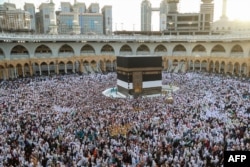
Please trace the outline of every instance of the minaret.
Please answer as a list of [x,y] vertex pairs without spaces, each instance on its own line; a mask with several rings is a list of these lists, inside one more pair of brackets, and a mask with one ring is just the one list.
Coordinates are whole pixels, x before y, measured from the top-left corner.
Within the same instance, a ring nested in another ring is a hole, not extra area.
[[79,16],[78,18],[79,14],[79,10],[77,4],[77,0],[74,0],[74,4],[73,9],[74,14],[73,27],[72,25],[73,30],[73,34],[80,34],[81,32],[80,31],[79,20]]
[[167,0],[169,8],[168,14],[169,13],[178,13],[178,6],[179,0]]
[[143,0],[141,4],[141,31],[151,31],[151,23],[152,11],[151,2],[150,4],[149,0]]
[[58,34],[57,29],[56,18],[54,8],[55,10],[55,3],[54,5],[53,0],[50,0],[49,6],[50,14],[50,21],[49,30],[49,34]]
[[162,0],[160,4],[160,31],[163,31],[167,29],[167,20],[168,6],[167,0]]
[[228,19],[227,16],[227,0],[223,0],[222,11],[221,21],[222,20],[227,20]]

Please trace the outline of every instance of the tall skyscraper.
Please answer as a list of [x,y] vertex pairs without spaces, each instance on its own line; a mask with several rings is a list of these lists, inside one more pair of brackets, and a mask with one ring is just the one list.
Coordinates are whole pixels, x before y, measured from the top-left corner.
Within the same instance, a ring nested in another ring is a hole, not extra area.
[[53,0],[50,0],[50,6],[49,4],[50,12],[50,17],[49,15],[50,19],[49,30],[49,34],[58,34],[57,26],[57,22],[55,12],[55,3],[54,5]]
[[143,2],[141,4],[141,31],[151,31],[151,21],[152,13],[151,15],[152,11],[151,4],[149,1],[150,0],[143,0]]
[[222,14],[221,19],[223,20],[227,20],[228,19],[227,16],[227,0],[223,0],[222,10]]
[[178,8],[178,7],[180,0],[162,0],[159,8],[152,8],[150,3],[149,0],[143,0],[141,4],[141,30],[144,31],[151,31],[151,13],[155,11],[159,11],[160,15],[159,17],[160,21],[160,30],[164,33],[180,35],[183,34],[205,34],[210,33],[211,29],[211,24],[213,21],[214,7],[213,0],[201,0],[200,11],[199,13],[179,13]]
[[30,20],[28,21],[30,21],[30,25],[29,29],[31,29],[31,31],[36,32],[36,18],[35,14],[36,15],[35,11],[35,7],[33,3],[25,3],[24,8],[25,11],[29,12],[30,16]]
[[57,11],[57,17],[58,29],[58,33],[62,34],[66,34],[73,33],[73,23],[74,17],[73,6],[69,3],[71,2],[61,2],[61,11]]
[[82,32],[84,34],[92,34],[90,35],[99,34],[103,34],[103,15],[100,13],[85,13],[81,15],[81,22],[83,27]]
[[[54,10],[54,6],[55,6],[52,0],[50,3],[42,3],[39,7],[39,20],[40,22],[38,24],[40,28],[39,28],[41,33],[49,33],[50,31],[51,20],[56,23],[56,21],[51,19],[56,19],[54,15],[53,14]],[[50,18],[53,17],[55,18]]]
[[50,0],[49,3],[41,3],[38,8],[40,10],[36,13],[34,4],[30,3],[25,3],[24,7],[25,11],[20,9],[16,9],[16,5],[11,3],[5,3],[2,5],[0,5],[0,31],[5,31],[20,32],[33,30],[34,33],[49,34],[103,34],[107,34],[112,33],[112,6],[104,6],[100,13],[100,8],[98,3],[91,3],[87,9],[85,3],[74,0],[74,4],[72,5],[68,2],[61,2],[61,11],[55,11],[55,5],[52,0]]
[[169,9],[168,12],[169,13],[178,13],[178,6],[179,0],[167,0],[169,8],[167,9]]
[[77,5],[77,1],[75,0],[73,7],[73,13],[74,17],[73,21],[73,25],[72,29],[73,27],[73,32],[71,33],[76,34],[80,34],[79,18],[79,9]]
[[88,12],[91,13],[99,13],[100,7],[99,9],[99,4],[97,3],[91,3],[88,9]]
[[0,21],[1,31],[16,32],[26,32],[30,30],[30,13],[26,11],[20,9],[16,9],[16,5],[12,3],[5,3],[2,5],[0,5]]
[[166,16],[168,12],[168,5],[167,0],[162,0],[160,6],[160,10],[159,8],[160,12],[160,30],[166,30],[167,26],[166,28],[167,19]]
[[112,6],[104,6],[102,9],[103,21],[104,25],[103,26],[103,32],[108,35],[109,34],[111,34],[112,30]]
[[84,13],[87,13],[86,4],[82,2],[78,2],[77,5],[79,13],[79,18],[80,32],[83,33],[85,32],[84,28],[83,17]]
[[61,2],[61,12],[64,13],[68,13],[72,12],[72,7],[70,3],[71,2]]
[[[86,10],[86,6],[85,3],[79,2],[75,0],[73,6],[69,3],[62,2],[61,5],[61,11],[58,11],[57,17],[58,23],[58,32],[64,34],[96,34],[101,34],[105,33],[105,30],[109,30],[112,31],[112,7],[106,6],[102,9],[102,13],[100,13],[99,8],[99,4],[95,3],[92,3]],[[105,26],[104,21],[105,17],[107,21]]]

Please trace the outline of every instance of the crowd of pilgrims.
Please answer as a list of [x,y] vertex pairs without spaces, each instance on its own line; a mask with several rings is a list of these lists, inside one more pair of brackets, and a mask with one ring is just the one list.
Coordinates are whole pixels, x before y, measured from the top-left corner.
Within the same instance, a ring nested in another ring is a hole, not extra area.
[[105,97],[102,93],[105,89],[116,86],[116,73],[82,75],[78,74],[34,77],[5,81],[1,81],[0,88],[0,166],[41,167],[172,167],[218,167],[223,166],[224,156],[223,151],[250,150],[249,101],[250,83],[246,80],[212,74],[187,72],[183,74],[163,73],[163,84],[172,84],[180,88],[172,94],[175,103],[171,104],[166,103],[166,95],[161,95],[156,97],[120,98]]

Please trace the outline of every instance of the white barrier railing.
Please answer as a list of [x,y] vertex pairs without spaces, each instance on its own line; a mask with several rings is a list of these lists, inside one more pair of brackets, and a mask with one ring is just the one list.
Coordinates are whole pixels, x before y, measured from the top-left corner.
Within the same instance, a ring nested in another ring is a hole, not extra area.
[[96,41],[106,42],[113,41],[118,41],[122,42],[131,41],[141,42],[148,41],[156,42],[171,41],[185,41],[189,42],[204,41],[217,41],[230,42],[234,40],[249,40],[250,38],[250,34],[241,34],[219,35],[177,35],[179,36],[171,35],[154,36],[138,35],[45,35],[33,34],[35,35],[29,34],[20,34],[0,33],[0,40],[2,40],[6,42],[16,41],[21,43],[27,41],[31,42],[50,41],[75,41],[79,42]]

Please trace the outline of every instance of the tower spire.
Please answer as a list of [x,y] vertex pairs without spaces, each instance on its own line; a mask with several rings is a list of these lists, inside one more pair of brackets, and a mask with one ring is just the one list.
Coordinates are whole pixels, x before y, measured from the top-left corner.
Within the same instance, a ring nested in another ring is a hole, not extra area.
[[78,20],[79,14],[79,10],[77,6],[77,0],[74,0],[74,4],[73,9],[74,13],[73,11],[74,15],[73,24],[72,29],[73,27],[73,32],[71,33],[76,34],[80,34],[81,33],[79,23],[79,18]]
[[222,14],[221,19],[226,20],[227,18],[227,0],[223,0],[222,10]]

